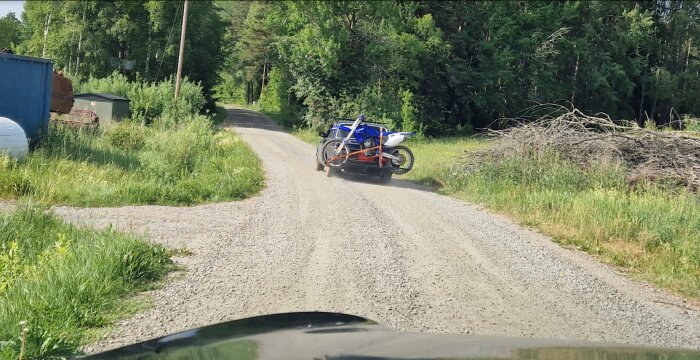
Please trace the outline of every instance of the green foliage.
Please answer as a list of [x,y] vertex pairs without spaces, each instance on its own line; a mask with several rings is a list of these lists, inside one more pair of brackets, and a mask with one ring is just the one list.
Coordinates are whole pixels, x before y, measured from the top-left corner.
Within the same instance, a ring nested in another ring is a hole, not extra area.
[[[191,119],[179,129],[172,130],[164,129],[150,137],[147,151],[142,154],[142,163],[146,165],[146,170],[153,178],[160,178],[172,183],[176,183],[181,179],[183,174],[190,174],[194,172],[196,166],[204,160],[200,158],[202,153],[207,153],[215,147],[213,132],[209,119],[203,116],[196,116]],[[178,140],[174,141],[176,134]]]
[[246,87],[244,82],[238,79],[232,74],[223,71],[220,75],[221,78],[219,83],[214,88],[215,96],[218,101],[227,104],[246,104],[248,100],[246,92]]
[[689,131],[693,131],[700,132],[700,118],[694,118],[686,117],[684,120],[685,130]]
[[[118,1],[106,2],[93,0],[65,1],[29,1],[25,3],[23,21],[29,32],[28,39],[17,48],[20,53],[35,56],[41,56],[54,60],[55,66],[80,81],[89,77],[102,78],[116,71],[125,75],[131,80],[139,78],[147,82],[158,82],[176,73],[179,40],[178,34],[183,12],[181,1]],[[213,1],[190,1],[183,74],[203,86],[206,96],[218,81],[217,71],[226,53],[221,51],[225,28]]]
[[194,83],[184,78],[181,84],[181,93],[177,101],[174,100],[174,79],[170,78],[159,83],[148,83],[128,80],[126,76],[115,72],[104,78],[90,78],[86,82],[74,84],[75,93],[91,92],[96,93],[111,93],[130,99],[130,112],[133,119],[144,122],[148,122],[161,117],[172,123],[177,123],[183,118],[191,114],[195,114],[202,110],[205,104],[205,99],[202,88],[198,83]]
[[403,91],[402,94],[402,105],[401,112],[402,126],[404,131],[418,131],[418,124],[417,113],[416,109],[414,105],[414,95],[409,91]]
[[537,103],[569,102],[587,113],[605,112],[614,118],[636,119],[640,124],[648,117],[660,125],[678,119],[678,114],[697,114],[700,110],[700,59],[697,55],[700,42],[700,3],[675,1],[643,3],[635,2],[481,2],[394,1],[256,2],[228,6],[239,11],[229,18],[229,64],[221,71],[226,84],[219,91],[233,101],[250,104],[266,97],[264,88],[271,82],[270,69],[283,72],[292,92],[287,105],[304,109],[296,124],[322,128],[335,116],[349,117],[365,112],[370,119],[400,124],[404,115],[405,91],[413,93],[411,103],[415,110],[415,129],[420,129],[429,135],[466,134],[477,128],[498,126],[498,119],[523,116],[522,111]]
[[269,74],[269,83],[264,87],[260,96],[259,103],[262,110],[266,112],[281,113],[286,109],[286,105],[288,98],[289,85],[281,71],[274,67]]
[[81,206],[111,206],[129,204],[148,204],[181,205],[245,198],[257,192],[263,185],[263,176],[259,161],[246,144],[230,131],[214,131],[210,119],[200,115],[188,115],[175,125],[168,119],[158,120],[153,126],[145,127],[126,121],[109,128],[95,131],[58,126],[52,126],[44,146],[31,153],[23,163],[10,163],[0,174],[0,198],[30,198],[46,204],[63,204]]
[[146,144],[146,138],[144,128],[133,123],[128,122],[124,122],[119,125],[107,130],[105,134],[108,143],[117,149],[127,151],[138,151],[144,148]]
[[117,314],[114,310],[120,299],[164,275],[172,266],[165,249],[161,246],[147,244],[139,239],[110,230],[94,230],[78,228],[62,222],[42,209],[33,207],[22,207],[14,211],[0,216],[0,345],[0,359],[16,359],[20,349],[20,321],[24,321],[29,330],[27,334],[25,358],[54,358],[74,355],[84,340],[87,329],[107,325]]
[[14,13],[10,12],[0,18],[0,50],[7,48],[8,49],[12,50],[24,40],[24,25],[16,18]]

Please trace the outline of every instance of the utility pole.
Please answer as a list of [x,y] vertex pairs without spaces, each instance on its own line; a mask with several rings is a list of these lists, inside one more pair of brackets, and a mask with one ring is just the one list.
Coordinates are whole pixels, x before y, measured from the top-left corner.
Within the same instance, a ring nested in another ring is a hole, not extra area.
[[188,5],[189,1],[185,0],[184,3],[183,17],[182,22],[179,53],[177,73],[176,77],[175,94],[175,99],[179,98],[180,91],[182,70],[184,55],[185,42],[186,30],[188,11]]

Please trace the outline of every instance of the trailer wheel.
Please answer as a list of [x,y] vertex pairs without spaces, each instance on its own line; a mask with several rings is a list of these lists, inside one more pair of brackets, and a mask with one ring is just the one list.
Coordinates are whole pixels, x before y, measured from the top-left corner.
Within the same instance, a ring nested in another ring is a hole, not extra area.
[[390,182],[392,178],[393,173],[391,172],[385,171],[381,171],[379,175],[379,179],[380,183],[384,183],[385,184]]

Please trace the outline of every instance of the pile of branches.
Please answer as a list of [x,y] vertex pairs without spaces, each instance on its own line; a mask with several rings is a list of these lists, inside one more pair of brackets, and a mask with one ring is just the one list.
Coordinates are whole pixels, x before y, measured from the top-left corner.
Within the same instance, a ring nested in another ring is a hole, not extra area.
[[520,122],[515,126],[503,130],[491,131],[499,139],[498,144],[490,155],[498,157],[523,155],[548,151],[554,151],[564,158],[584,167],[594,162],[622,163],[628,170],[628,181],[632,184],[647,181],[684,186],[694,191],[700,191],[700,132],[686,131],[667,131],[642,128],[635,123],[614,121],[604,114],[589,116],[576,109],[570,109],[556,105],[548,114],[530,122]]

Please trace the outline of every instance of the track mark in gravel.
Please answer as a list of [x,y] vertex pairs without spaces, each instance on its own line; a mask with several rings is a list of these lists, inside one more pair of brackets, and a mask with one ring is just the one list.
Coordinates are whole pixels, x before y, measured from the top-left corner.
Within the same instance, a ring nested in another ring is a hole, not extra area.
[[400,180],[384,185],[350,176],[326,178],[324,173],[313,171],[314,148],[278,129],[270,119],[251,111],[230,108],[228,122],[263,160],[267,186],[259,195],[243,201],[181,208],[151,206],[98,209],[54,208],[56,213],[70,221],[147,233],[152,240],[170,247],[189,247],[194,255],[175,259],[188,270],[161,289],[150,292],[156,306],[118,324],[114,333],[84,349],[90,353],[216,322],[276,312],[313,310],[343,312],[363,316],[400,330],[505,335],[700,348],[700,311],[690,303],[644,284],[632,281],[585,254],[561,248],[547,238],[479,208]]

